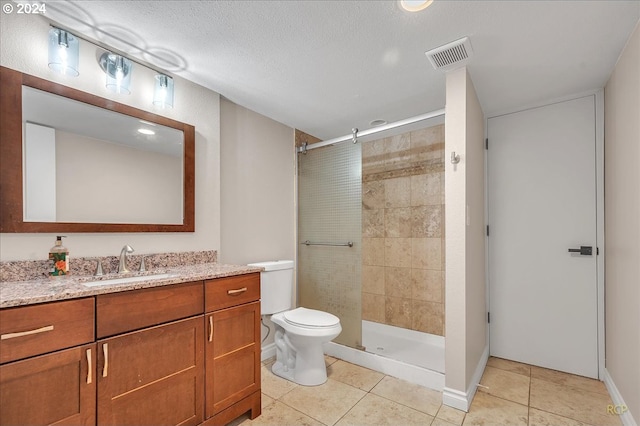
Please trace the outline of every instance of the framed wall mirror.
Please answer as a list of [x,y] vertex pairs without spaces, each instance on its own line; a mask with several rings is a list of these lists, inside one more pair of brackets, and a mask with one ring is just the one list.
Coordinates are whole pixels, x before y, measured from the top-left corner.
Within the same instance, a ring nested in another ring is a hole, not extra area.
[[193,126],[0,66],[0,83],[2,87],[0,98],[0,232],[17,233],[44,232],[193,232],[195,225],[195,130]]

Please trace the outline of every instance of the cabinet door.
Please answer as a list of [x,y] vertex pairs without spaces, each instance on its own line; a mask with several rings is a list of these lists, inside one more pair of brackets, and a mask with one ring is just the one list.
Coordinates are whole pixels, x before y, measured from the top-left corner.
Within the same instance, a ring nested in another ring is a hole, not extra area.
[[95,425],[96,359],[95,344],[91,344],[7,364],[0,366],[0,425]]
[[209,329],[206,350],[206,417],[210,417],[260,389],[260,302],[255,302],[215,312],[206,316]]
[[98,342],[98,424],[103,425],[121,425],[125,424],[150,425],[197,425],[203,421],[204,366],[203,317],[199,316],[110,338]]

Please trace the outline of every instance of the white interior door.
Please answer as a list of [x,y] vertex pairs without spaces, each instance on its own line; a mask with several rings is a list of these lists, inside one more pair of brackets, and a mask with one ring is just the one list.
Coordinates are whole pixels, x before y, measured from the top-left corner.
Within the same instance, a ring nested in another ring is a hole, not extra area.
[[[598,358],[596,230],[596,158],[595,95],[488,119],[488,199],[490,234],[489,239],[490,355],[594,378],[598,378]],[[592,254],[568,252],[582,246],[592,246]]]

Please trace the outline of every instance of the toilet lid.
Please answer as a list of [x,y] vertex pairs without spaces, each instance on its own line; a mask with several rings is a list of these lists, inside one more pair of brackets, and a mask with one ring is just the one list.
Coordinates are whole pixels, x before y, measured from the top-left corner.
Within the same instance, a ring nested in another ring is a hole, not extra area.
[[283,314],[285,321],[294,325],[305,327],[330,327],[339,324],[339,318],[332,314],[326,312],[300,307],[286,312]]

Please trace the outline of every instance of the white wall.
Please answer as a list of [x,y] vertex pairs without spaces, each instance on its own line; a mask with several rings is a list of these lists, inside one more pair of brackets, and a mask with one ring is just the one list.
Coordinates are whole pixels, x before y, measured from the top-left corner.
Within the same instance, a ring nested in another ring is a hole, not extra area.
[[221,192],[222,199],[221,216],[222,223],[220,261],[241,264],[272,260],[294,259],[296,251],[295,238],[295,166],[294,129],[281,124],[223,98],[221,102]]
[[[1,42],[0,47],[0,65],[60,83],[90,93],[141,109],[194,125],[196,133],[195,233],[155,233],[67,234],[69,238],[64,242],[74,256],[89,256],[116,255],[124,244],[130,244],[140,254],[170,251],[220,250],[220,110],[219,94],[181,78],[175,77],[175,101],[173,110],[157,110],[152,106],[154,72],[140,65],[134,67],[131,95],[120,95],[107,92],[104,86],[104,75],[96,60],[96,47],[86,42],[80,42],[80,76],[75,78],[59,75],[50,70],[47,65],[47,49],[49,22],[39,16],[31,15],[3,14],[0,23]],[[0,260],[45,259],[55,239],[53,234],[0,234]],[[112,188],[112,194],[116,193],[118,189]],[[118,202],[114,196],[114,203]]]
[[[445,197],[446,261],[445,312],[446,329],[445,361],[446,367],[443,403],[467,411],[475,392],[477,382],[486,360],[486,325],[484,217],[484,119],[473,84],[465,67],[447,73],[446,82],[445,155]],[[460,157],[460,162],[454,166],[449,160],[452,150]]]
[[[294,129],[290,128],[223,98],[221,102],[221,191],[222,197],[221,216],[222,220],[220,262],[240,264],[272,260],[296,259],[296,219],[295,166]],[[274,325],[268,320],[264,320],[270,330],[262,327],[263,348],[273,343]]]
[[636,422],[640,422],[640,265],[640,166],[640,24],[631,36],[605,88],[605,259],[606,369]]

